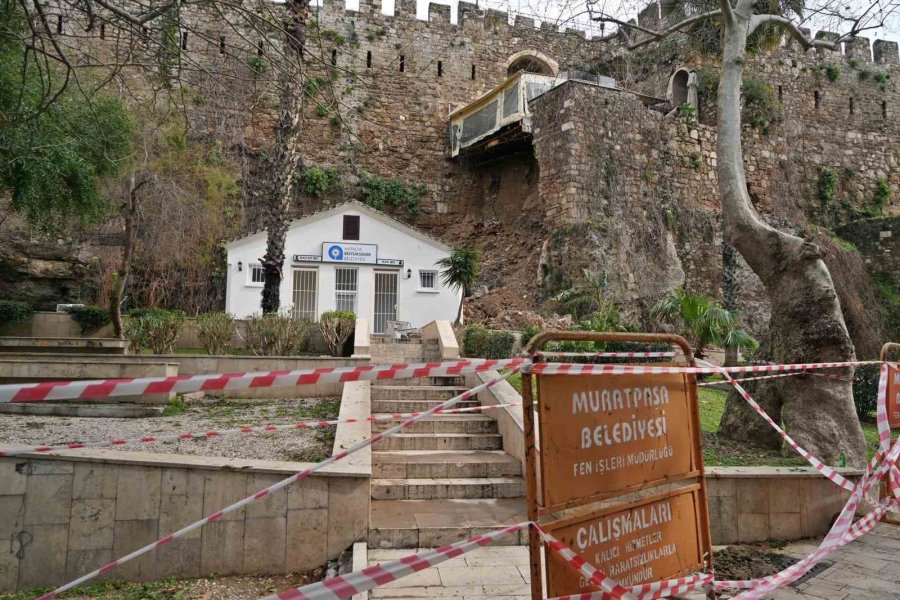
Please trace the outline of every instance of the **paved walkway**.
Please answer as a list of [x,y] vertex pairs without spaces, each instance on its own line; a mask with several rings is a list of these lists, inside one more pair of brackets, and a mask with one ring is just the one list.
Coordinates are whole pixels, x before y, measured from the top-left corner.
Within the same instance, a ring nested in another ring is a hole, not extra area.
[[[486,598],[497,600],[530,600],[528,548],[524,547],[489,547],[479,549],[370,592],[371,598],[460,598],[464,600]],[[834,564],[807,581],[777,591],[769,597],[775,600],[841,600],[850,599],[883,600],[900,598],[900,526],[880,524],[874,531],[826,558],[826,562]],[[410,550],[369,550],[369,565],[396,559],[409,554]],[[798,558],[804,557],[816,547],[815,543],[799,542],[787,546],[782,552]]]

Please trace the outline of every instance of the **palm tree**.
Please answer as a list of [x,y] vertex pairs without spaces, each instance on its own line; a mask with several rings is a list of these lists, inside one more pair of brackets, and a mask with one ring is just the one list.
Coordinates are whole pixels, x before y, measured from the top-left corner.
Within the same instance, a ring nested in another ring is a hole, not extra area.
[[469,296],[473,287],[477,280],[480,273],[480,265],[481,255],[477,249],[465,248],[458,248],[453,250],[450,256],[439,260],[437,264],[441,269],[441,275],[443,283],[456,291],[462,290],[462,296],[455,324],[461,323],[463,311],[463,305],[465,298]]
[[576,320],[598,313],[606,314],[615,311],[615,305],[607,297],[607,273],[596,273],[588,269],[583,269],[584,281],[559,293],[555,298],[562,305],[563,309],[569,311]]
[[658,321],[671,324],[680,329],[695,349],[695,355],[699,358],[703,358],[705,348],[711,345],[721,346],[729,350],[745,349],[754,351],[758,346],[758,342],[744,330],[737,328],[737,322],[734,315],[718,303],[698,294],[690,293],[679,288],[661,299],[651,308],[650,317]]

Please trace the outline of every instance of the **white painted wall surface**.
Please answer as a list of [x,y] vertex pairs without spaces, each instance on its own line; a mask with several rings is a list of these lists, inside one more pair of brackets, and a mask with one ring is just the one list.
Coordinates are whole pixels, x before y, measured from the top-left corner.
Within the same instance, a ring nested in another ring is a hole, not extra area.
[[[436,261],[449,255],[449,248],[358,203],[351,203],[298,221],[288,230],[286,240],[286,257],[281,292],[281,307],[292,307],[294,269],[298,267],[316,268],[318,275],[318,298],[317,315],[335,308],[335,267],[356,267],[358,272],[357,314],[368,320],[371,331],[375,326],[375,271],[392,271],[398,274],[397,299],[397,321],[408,321],[416,328],[436,319],[455,320],[461,293],[445,287],[437,276],[436,291],[420,290],[419,270],[440,271]],[[260,312],[262,285],[250,283],[251,266],[258,263],[265,252],[265,231],[228,243],[226,310],[239,318]],[[378,246],[377,255],[379,259],[402,259],[404,263],[402,267],[379,266],[364,264],[337,264],[329,262],[294,262],[294,254],[321,256],[324,242],[341,242],[349,244],[374,244]],[[358,241],[342,240],[344,214],[360,216],[360,237]],[[242,262],[242,270],[238,271],[237,262]],[[407,269],[411,269],[411,277],[407,278]]]

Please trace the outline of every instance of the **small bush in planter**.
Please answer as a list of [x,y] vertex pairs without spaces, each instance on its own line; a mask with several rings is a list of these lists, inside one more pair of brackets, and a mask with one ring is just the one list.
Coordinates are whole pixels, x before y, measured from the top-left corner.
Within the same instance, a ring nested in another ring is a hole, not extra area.
[[320,318],[318,326],[324,338],[332,356],[340,356],[345,343],[354,332],[356,316],[352,311],[326,311]]
[[245,321],[245,344],[248,351],[255,355],[270,356],[288,356],[300,354],[307,346],[311,329],[311,324],[308,320],[293,318],[288,310],[277,314],[253,315]]
[[27,303],[19,301],[9,300],[0,300],[0,327],[11,324],[15,324],[23,322],[32,314],[33,310]]
[[78,306],[71,307],[68,311],[72,319],[79,324],[82,335],[96,330],[110,322],[110,315],[107,309],[97,306]]
[[198,337],[207,354],[212,355],[220,354],[231,348],[236,329],[234,319],[231,314],[222,312],[211,312],[200,315],[196,320]]
[[177,340],[180,327],[185,317],[184,313],[178,309],[172,311],[154,308],[137,309],[129,313],[129,317],[125,327],[125,335],[129,339],[132,351],[138,353],[147,347],[155,354],[167,354],[171,353]]
[[479,325],[468,326],[463,335],[463,347],[466,357],[493,359],[499,359],[511,357],[516,338],[511,332],[491,330]]

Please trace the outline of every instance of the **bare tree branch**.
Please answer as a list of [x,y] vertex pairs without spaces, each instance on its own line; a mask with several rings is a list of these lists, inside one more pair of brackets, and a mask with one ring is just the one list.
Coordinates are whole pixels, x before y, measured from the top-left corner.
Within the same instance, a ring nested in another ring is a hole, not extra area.
[[[653,42],[659,41],[695,23],[711,18],[723,15],[723,10],[715,10],[692,16],[681,21],[664,29],[658,30],[654,30],[632,23],[627,22],[611,17],[601,15],[591,18],[595,21],[612,23],[627,29],[633,29],[647,34],[647,36],[628,45],[628,49],[632,50]],[[722,1],[727,4],[727,0]]]

